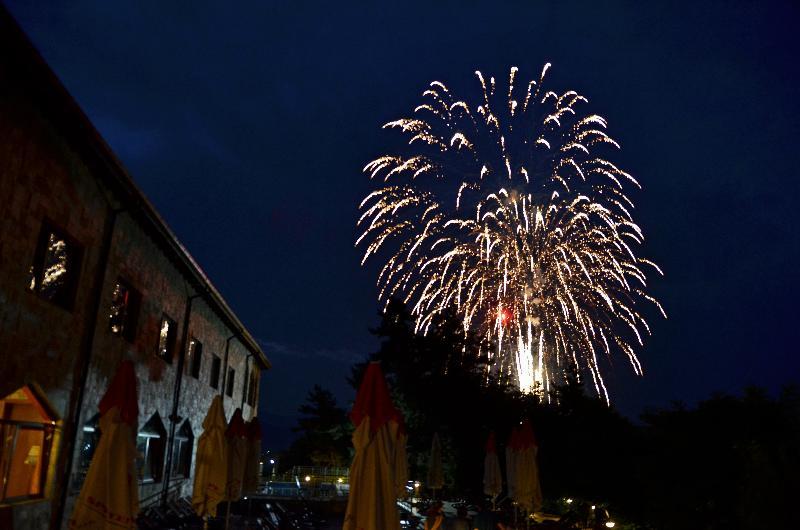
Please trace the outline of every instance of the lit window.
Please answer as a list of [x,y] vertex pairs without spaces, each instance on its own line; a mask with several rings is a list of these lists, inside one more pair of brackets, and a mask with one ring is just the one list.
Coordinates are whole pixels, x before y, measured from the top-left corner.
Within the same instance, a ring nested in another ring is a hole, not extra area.
[[221,370],[221,359],[216,355],[212,354],[212,362],[210,378],[210,386],[215,389],[219,389],[219,381]]
[[175,477],[188,477],[190,473],[194,437],[192,432],[190,423],[186,419],[176,434],[173,445],[172,468],[172,475]]
[[232,398],[233,394],[235,374],[235,370],[229,367],[228,372],[226,379],[226,395]]
[[190,375],[195,378],[199,378],[200,370],[201,366],[203,346],[201,342],[193,338],[189,343],[188,353],[189,359],[188,366]]
[[111,333],[121,335],[131,342],[134,340],[141,298],[140,294],[128,284],[122,280],[118,280],[115,285],[112,295],[112,300],[109,318]]
[[40,233],[32,265],[29,270],[28,289],[43,298],[71,311],[73,306],[81,265],[83,250],[78,244],[64,233],[45,223]]
[[161,320],[158,343],[157,355],[167,362],[171,363],[176,337],[176,323],[166,315],[164,315]]
[[32,388],[28,384],[0,400],[0,502],[38,498],[43,496],[56,417],[43,400],[37,399]]
[[138,433],[137,438],[137,469],[140,482],[161,482],[165,449],[166,431],[157,411]]

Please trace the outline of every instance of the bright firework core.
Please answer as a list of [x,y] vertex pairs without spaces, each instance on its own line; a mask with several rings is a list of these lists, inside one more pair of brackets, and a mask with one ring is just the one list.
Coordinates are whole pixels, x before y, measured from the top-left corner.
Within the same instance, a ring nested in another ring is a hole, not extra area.
[[642,334],[651,331],[637,307],[645,300],[664,312],[659,303],[646,293],[645,265],[661,273],[655,263],[636,256],[633,248],[643,243],[643,233],[630,216],[634,205],[625,194],[625,186],[640,186],[636,180],[602,155],[620,146],[607,134],[605,118],[580,112],[587,100],[572,90],[559,95],[542,87],[548,64],[537,81],[530,81],[518,96],[514,88],[517,67],[511,69],[507,90],[499,90],[493,77],[487,80],[477,71],[483,96],[476,106],[458,99],[439,81],[431,83],[413,117],[385,124],[410,136],[408,154],[381,156],[363,168],[373,179],[380,177],[384,185],[364,198],[359,225],[365,229],[355,244],[367,244],[362,265],[371,255],[387,250],[389,257],[377,277],[382,301],[398,296],[411,306],[418,332],[425,333],[446,310],[455,310],[466,333],[473,330],[488,339],[489,369],[512,377],[522,391],[546,391],[572,367],[580,374],[589,373],[598,393],[609,400],[597,357],[623,354],[639,376],[643,371],[634,348],[642,345]]

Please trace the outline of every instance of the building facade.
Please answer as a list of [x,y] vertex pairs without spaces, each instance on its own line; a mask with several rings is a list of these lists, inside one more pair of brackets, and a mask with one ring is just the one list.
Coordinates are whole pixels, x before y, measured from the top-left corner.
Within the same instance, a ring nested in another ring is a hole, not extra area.
[[140,416],[137,440],[140,503],[145,507],[174,495],[191,495],[195,451],[205,415],[214,395],[222,395],[227,419],[241,406],[245,420],[256,417],[260,374],[271,366],[263,351],[152,207],[88,120],[6,11],[0,6],[0,436],[0,529],[64,528],[98,440],[97,405],[121,360],[132,359],[136,367]]

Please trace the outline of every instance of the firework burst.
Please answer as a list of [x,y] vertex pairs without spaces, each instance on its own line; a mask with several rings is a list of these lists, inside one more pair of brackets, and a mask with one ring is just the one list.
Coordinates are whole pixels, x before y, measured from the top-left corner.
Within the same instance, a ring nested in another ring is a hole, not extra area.
[[653,262],[636,256],[634,249],[643,243],[643,233],[632,219],[633,204],[624,189],[640,186],[632,176],[601,155],[620,147],[606,132],[606,119],[580,111],[588,100],[572,90],[559,95],[542,87],[549,63],[538,78],[519,89],[515,84],[517,68],[511,68],[507,90],[500,90],[495,81],[475,72],[482,88],[482,99],[475,106],[458,99],[438,80],[431,83],[413,117],[385,124],[410,136],[408,154],[383,156],[367,164],[363,171],[384,183],[362,201],[359,225],[363,230],[355,245],[366,245],[362,263],[375,254],[388,256],[378,276],[379,298],[401,297],[411,308],[418,332],[426,333],[439,314],[454,308],[466,331],[474,331],[487,338],[490,369],[511,376],[523,391],[546,390],[570,368],[589,373],[598,393],[609,400],[597,358],[623,354],[639,376],[643,370],[635,351],[650,330],[638,307],[643,302],[652,303],[664,314],[659,302],[646,293],[646,267],[662,272]]

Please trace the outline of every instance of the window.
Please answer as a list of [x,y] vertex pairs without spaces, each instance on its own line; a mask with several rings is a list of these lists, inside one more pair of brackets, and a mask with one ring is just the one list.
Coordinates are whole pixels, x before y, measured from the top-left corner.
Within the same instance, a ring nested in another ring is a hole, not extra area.
[[81,265],[83,250],[75,241],[64,233],[45,222],[40,233],[32,265],[29,270],[28,289],[36,293],[41,297],[70,311],[73,306]]
[[46,402],[37,398],[32,387],[26,385],[0,400],[0,502],[11,500],[22,500],[42,497],[44,490],[56,418],[55,414],[46,406]]
[[166,435],[166,431],[157,411],[137,434],[137,470],[140,482],[160,482],[162,478],[162,474],[165,449]]
[[72,487],[76,493],[80,491],[87,474],[95,451],[99,442],[100,437],[99,422],[99,414],[96,414],[86,422],[82,429],[82,440],[79,449],[79,453],[76,473],[74,476]]
[[257,369],[253,367],[250,373],[249,381],[247,387],[246,396],[246,400],[247,404],[251,406],[255,406],[257,391],[259,380],[259,373]]
[[188,366],[190,375],[195,378],[199,378],[202,358],[202,343],[196,339],[190,339],[188,351],[189,359]]
[[122,280],[118,280],[115,285],[112,295],[112,301],[110,311],[109,320],[111,332],[115,334],[121,335],[131,342],[134,341],[139,309],[141,302],[141,295],[126,282]]
[[157,355],[168,363],[172,363],[172,354],[174,350],[175,342],[176,338],[177,326],[174,320],[170,319],[167,315],[163,315],[161,321],[158,343]]
[[186,419],[176,434],[173,445],[172,468],[172,476],[178,478],[184,478],[189,476],[191,467],[191,461],[194,439],[190,423]]
[[226,395],[232,398],[233,394],[235,373],[235,371],[233,368],[228,368],[228,372],[226,380]]
[[216,355],[212,354],[212,362],[210,378],[210,386],[215,389],[219,389],[219,380],[221,369],[221,359]]

